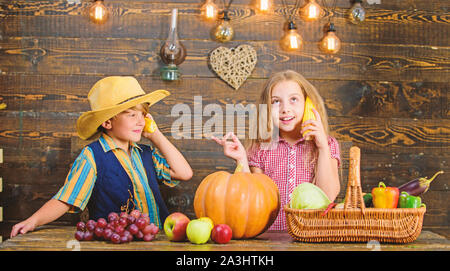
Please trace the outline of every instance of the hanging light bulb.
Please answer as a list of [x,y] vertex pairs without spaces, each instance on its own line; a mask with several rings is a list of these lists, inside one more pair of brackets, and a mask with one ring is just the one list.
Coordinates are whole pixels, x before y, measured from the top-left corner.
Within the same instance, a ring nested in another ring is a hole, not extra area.
[[325,53],[330,54],[334,54],[338,52],[340,50],[341,46],[341,42],[339,38],[335,35],[336,30],[333,23],[329,23],[328,29],[325,35],[322,39],[319,44],[319,48]]
[[324,12],[324,11],[320,5],[315,1],[317,0],[309,0],[309,1],[305,6],[300,9],[300,14],[302,19],[306,21],[313,21],[318,19],[323,16]]
[[92,5],[89,10],[89,15],[91,20],[96,23],[102,23],[106,21],[108,17],[108,11],[104,4],[103,5],[103,0],[96,0]]
[[297,27],[296,27],[294,22],[290,21],[288,24],[288,28],[285,34],[281,40],[280,43],[282,49],[286,51],[292,51],[301,50],[301,49],[303,45],[303,40],[299,33],[297,31]]
[[256,8],[259,12],[264,13],[266,13],[271,9],[272,5],[271,0],[256,0]]
[[222,13],[223,15],[221,19],[219,24],[213,29],[212,34],[215,39],[220,42],[226,42],[230,41],[233,37],[234,33],[234,31],[230,23],[230,19],[228,15],[228,11],[224,10]]
[[218,11],[218,9],[213,0],[206,0],[204,4],[202,5],[201,10],[201,15],[204,20],[209,21],[213,21],[217,19]]
[[361,6],[362,0],[354,0],[354,3],[352,7],[349,11],[349,18],[352,23],[357,24],[358,24],[364,21],[365,19],[366,12],[362,5]]
[[161,77],[163,80],[167,80],[171,81],[179,79],[180,75],[177,65],[181,64],[185,60],[186,54],[186,50],[183,44],[179,41],[177,31],[177,9],[173,9],[172,11],[170,31],[168,37],[166,41],[163,45],[160,50],[160,54],[162,61],[168,66],[164,66],[161,70]]

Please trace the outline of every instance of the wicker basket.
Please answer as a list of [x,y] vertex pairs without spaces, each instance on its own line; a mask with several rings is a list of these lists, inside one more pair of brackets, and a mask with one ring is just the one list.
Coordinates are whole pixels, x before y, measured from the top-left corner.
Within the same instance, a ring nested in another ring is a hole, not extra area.
[[422,228],[423,218],[427,207],[413,208],[383,209],[379,208],[365,208],[362,193],[360,181],[360,150],[357,146],[350,149],[350,155],[349,180],[343,209],[331,209],[324,216],[324,210],[302,210],[289,208],[289,204],[284,206],[289,234],[295,239],[302,242],[367,242],[371,240],[376,240],[385,243],[408,243],[414,241],[420,234]]

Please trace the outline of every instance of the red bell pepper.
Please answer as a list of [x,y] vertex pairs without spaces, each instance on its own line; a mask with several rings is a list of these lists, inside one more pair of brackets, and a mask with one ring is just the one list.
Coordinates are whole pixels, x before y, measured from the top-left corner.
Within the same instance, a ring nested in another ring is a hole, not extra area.
[[396,187],[386,187],[386,185],[382,182],[380,182],[378,187],[373,188],[372,191],[373,202],[374,208],[396,208],[398,203],[399,197],[399,189]]

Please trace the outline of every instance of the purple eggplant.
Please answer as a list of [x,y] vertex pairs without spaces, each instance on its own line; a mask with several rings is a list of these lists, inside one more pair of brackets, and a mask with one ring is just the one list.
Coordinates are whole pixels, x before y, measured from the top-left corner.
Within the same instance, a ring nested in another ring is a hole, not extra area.
[[429,188],[431,183],[435,178],[438,175],[444,173],[444,171],[438,171],[432,178],[428,179],[425,177],[418,178],[408,182],[398,187],[400,193],[404,191],[413,196],[418,196],[426,192]]

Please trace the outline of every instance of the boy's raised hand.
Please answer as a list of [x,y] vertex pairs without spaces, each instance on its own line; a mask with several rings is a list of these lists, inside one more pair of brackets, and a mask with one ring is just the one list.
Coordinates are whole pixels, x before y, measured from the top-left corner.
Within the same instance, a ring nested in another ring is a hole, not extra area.
[[147,113],[145,116],[146,120],[145,119],[146,124],[144,127],[142,134],[145,137],[151,139],[152,135],[156,132],[160,130],[159,129],[151,114]]
[[[235,134],[231,132],[229,132],[221,139],[211,136],[211,139],[215,141],[217,143],[223,146],[224,151],[224,155],[235,160],[239,163],[247,160],[247,156],[246,151],[244,147],[239,140]],[[231,139],[231,141],[228,140]]]

